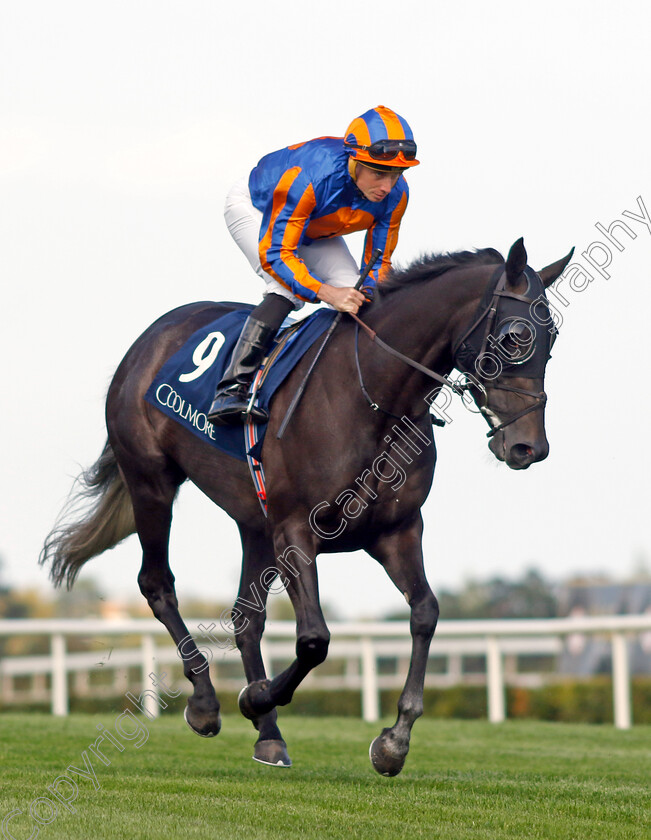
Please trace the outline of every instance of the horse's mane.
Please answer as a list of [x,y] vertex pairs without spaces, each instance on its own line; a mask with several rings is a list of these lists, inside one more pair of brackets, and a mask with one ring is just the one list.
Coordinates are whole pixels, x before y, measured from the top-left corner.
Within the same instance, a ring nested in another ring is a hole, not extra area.
[[385,281],[379,284],[380,295],[383,297],[397,290],[413,284],[433,279],[454,268],[472,265],[482,265],[499,264],[504,262],[504,258],[497,250],[490,248],[471,251],[446,252],[438,254],[425,254],[404,268],[393,269]]

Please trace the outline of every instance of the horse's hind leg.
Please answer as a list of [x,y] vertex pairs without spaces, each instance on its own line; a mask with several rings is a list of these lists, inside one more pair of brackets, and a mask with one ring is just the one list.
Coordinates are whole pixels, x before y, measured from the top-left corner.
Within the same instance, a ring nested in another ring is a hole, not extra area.
[[197,647],[180,615],[174,585],[174,577],[168,563],[168,546],[172,515],[172,506],[179,484],[185,478],[169,466],[145,472],[141,463],[136,473],[133,460],[125,459],[128,466],[123,471],[132,498],[137,532],[142,546],[142,564],[138,579],[140,590],[148,602],[156,618],[166,627],[182,656],[184,673],[194,687],[193,694],[189,697],[185,715],[186,721],[197,734],[207,737],[216,735],[220,728],[219,704],[209,677],[208,663]]
[[[260,682],[265,685],[268,681],[260,646],[265,623],[267,598],[270,584],[273,585],[273,572],[269,572],[275,566],[271,541],[265,534],[239,526],[243,548],[243,563],[238,595],[233,612],[233,624],[237,646],[241,655],[247,683]],[[291,760],[288,754],[286,744],[277,726],[277,712],[275,708],[265,713],[248,715],[259,734],[254,750],[254,759],[262,763],[285,767],[291,766]]]

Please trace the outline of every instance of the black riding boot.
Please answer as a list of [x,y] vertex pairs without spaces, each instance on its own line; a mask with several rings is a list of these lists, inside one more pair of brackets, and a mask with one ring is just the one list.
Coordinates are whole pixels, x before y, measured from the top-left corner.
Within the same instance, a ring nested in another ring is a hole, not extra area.
[[255,405],[247,415],[250,385],[264,357],[270,348],[279,326],[293,306],[290,301],[278,295],[270,294],[252,312],[245,324],[233,351],[229,364],[218,386],[211,406],[208,413],[208,420],[215,425],[237,425],[243,423],[249,415],[255,423],[266,423],[269,418],[267,412]]

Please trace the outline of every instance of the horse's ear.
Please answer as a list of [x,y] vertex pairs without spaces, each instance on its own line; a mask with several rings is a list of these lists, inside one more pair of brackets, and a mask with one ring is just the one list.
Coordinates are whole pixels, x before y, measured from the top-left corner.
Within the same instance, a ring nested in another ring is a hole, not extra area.
[[521,237],[511,247],[506,263],[506,269],[507,281],[512,285],[516,285],[520,276],[524,270],[527,264],[527,253],[523,243],[523,238]]
[[563,272],[566,267],[569,263],[574,253],[574,248],[572,248],[568,255],[554,263],[544,268],[540,271],[538,273],[545,287],[546,288],[550,286]]

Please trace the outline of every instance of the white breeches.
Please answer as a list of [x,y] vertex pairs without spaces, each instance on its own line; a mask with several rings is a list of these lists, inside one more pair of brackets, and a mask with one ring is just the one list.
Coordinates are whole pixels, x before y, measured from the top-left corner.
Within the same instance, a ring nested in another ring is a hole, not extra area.
[[[253,269],[264,281],[266,285],[265,295],[271,293],[280,295],[292,301],[296,310],[304,307],[304,302],[262,269],[258,250],[259,236],[263,215],[252,203],[248,186],[248,176],[237,181],[228,192],[224,210],[225,219],[229,232],[250,263]],[[298,256],[304,261],[310,272],[324,282],[336,287],[354,286],[359,277],[359,268],[341,236],[316,241],[308,245],[301,246],[298,250]]]

